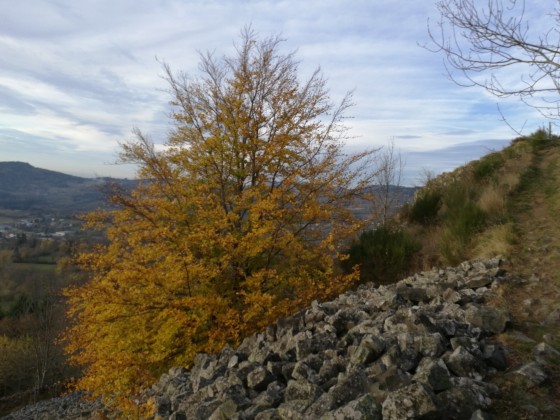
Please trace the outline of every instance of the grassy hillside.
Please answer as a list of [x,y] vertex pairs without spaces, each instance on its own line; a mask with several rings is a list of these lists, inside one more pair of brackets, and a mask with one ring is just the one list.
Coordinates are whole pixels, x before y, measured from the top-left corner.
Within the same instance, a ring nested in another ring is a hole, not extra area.
[[[512,328],[497,338],[508,346],[510,365],[514,368],[530,361],[535,344],[545,342],[560,350],[560,137],[550,136],[543,130],[532,135],[514,140],[510,146],[501,151],[495,152],[454,171],[429,181],[424,189],[418,192],[416,201],[399,215],[405,233],[420,239],[420,250],[414,258],[414,270],[428,268],[435,265],[452,265],[468,259],[501,255],[507,260],[507,269],[512,278],[499,289],[494,301],[487,303],[507,309],[512,315]],[[503,398],[495,402],[495,413],[498,418],[547,419],[560,415],[560,359],[557,364],[548,372],[549,379],[544,386],[529,388],[507,373],[499,375],[495,380],[503,392]]]

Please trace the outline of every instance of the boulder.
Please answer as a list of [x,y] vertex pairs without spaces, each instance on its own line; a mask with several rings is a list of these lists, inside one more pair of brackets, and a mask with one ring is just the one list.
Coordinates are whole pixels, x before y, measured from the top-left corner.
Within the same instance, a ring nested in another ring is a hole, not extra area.
[[423,384],[415,383],[400,389],[390,394],[385,400],[382,405],[382,411],[383,419],[392,420],[417,419],[437,419],[441,418],[441,412],[439,411],[437,399],[433,392]]

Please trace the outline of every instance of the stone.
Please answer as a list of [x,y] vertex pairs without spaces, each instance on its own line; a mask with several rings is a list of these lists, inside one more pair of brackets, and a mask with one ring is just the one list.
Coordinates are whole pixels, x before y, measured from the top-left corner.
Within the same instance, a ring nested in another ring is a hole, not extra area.
[[259,413],[253,418],[256,420],[282,420],[282,418],[279,414],[277,409],[270,409]]
[[256,391],[262,391],[266,389],[269,384],[275,380],[275,378],[267,369],[262,366],[258,366],[247,375],[247,387]]
[[341,374],[339,381],[328,390],[328,392],[320,396],[309,409],[310,413],[315,417],[319,417],[329,411],[342,406],[355,399],[360,395],[366,393],[368,386],[368,378],[362,370],[353,370],[346,374]]
[[311,383],[304,380],[290,380],[287,385],[284,394],[285,401],[302,400],[309,401],[309,405],[313,401],[317,399],[324,392],[316,385]]
[[376,360],[381,356],[385,349],[385,342],[377,337],[372,335],[367,335],[362,338],[360,343],[356,349],[350,357],[350,361],[355,365],[365,365],[370,363]]
[[539,386],[545,382],[549,378],[543,367],[537,362],[531,362],[524,365],[515,371],[516,374],[521,376],[525,378],[525,382],[528,387],[535,387]]
[[537,344],[533,350],[533,354],[537,362],[542,366],[555,365],[557,366],[560,365],[560,352],[550,345],[544,342],[540,342],[542,343]]
[[488,369],[482,360],[474,356],[461,346],[458,346],[446,359],[446,365],[451,372],[458,376],[467,377],[478,380],[482,379],[488,374]]
[[344,406],[321,416],[321,420],[361,420],[365,419],[370,420],[382,420],[382,415],[381,408],[371,395],[367,394],[359,398],[350,402]]
[[428,295],[425,289],[418,287],[399,287],[396,294],[405,300],[415,303],[425,302],[429,300]]
[[209,420],[225,420],[237,418],[238,407],[236,403],[231,399],[227,399],[227,400],[221,403],[212,414],[209,418]]
[[468,276],[465,281],[465,287],[472,289],[475,289],[489,285],[493,280],[493,275],[489,273],[484,273],[475,275]]
[[378,363],[365,371],[371,383],[372,382],[377,382],[377,389],[384,391],[392,392],[402,387],[409,385],[411,381],[411,375],[403,371],[395,365],[386,366],[382,363]]
[[219,400],[213,399],[214,400],[206,401],[201,403],[195,407],[193,407],[191,412],[195,414],[193,415],[187,413],[187,418],[191,418],[202,419],[210,418],[213,414],[222,404]]
[[507,370],[507,361],[506,352],[503,346],[499,343],[486,343],[483,345],[482,356],[487,365],[501,371]]
[[473,416],[475,412],[481,409],[485,409],[490,408],[491,400],[485,391],[473,383],[468,386],[454,387],[440,393],[438,395],[442,409],[449,417],[447,418],[470,420]]
[[300,333],[301,335],[297,341],[296,346],[296,354],[297,360],[301,360],[311,354],[315,354],[320,352],[327,348],[334,347],[338,340],[334,333],[325,332],[313,334],[309,331],[304,332],[306,333]]
[[488,413],[485,412],[479,409],[472,413],[472,414],[469,420],[493,420],[494,417]]
[[509,316],[504,312],[495,308],[484,306],[470,305],[465,312],[465,320],[469,323],[481,328],[482,330],[492,334],[498,334],[504,331],[506,326],[509,321]]
[[405,352],[407,350],[413,350],[422,355],[423,356],[439,356],[445,352],[447,345],[446,340],[439,333],[429,334],[404,334],[402,333],[397,335],[398,344],[401,352]]
[[382,411],[383,419],[392,420],[416,419],[420,418],[427,419],[437,419],[442,416],[438,408],[438,404],[435,395],[425,385],[421,384],[415,383],[391,393],[382,404]]
[[480,355],[482,354],[480,350],[480,344],[478,340],[473,337],[462,336],[458,337],[454,337],[450,339],[450,343],[453,350],[461,346],[470,353],[476,355]]
[[156,398],[156,416],[165,417],[165,418],[170,416],[172,411],[171,406],[171,402],[169,398],[165,395]]
[[347,360],[346,360],[339,356],[336,356],[325,360],[318,373],[320,380],[319,378],[321,384],[324,384],[331,379],[336,378],[338,374],[346,370]]
[[451,375],[445,363],[440,358],[424,357],[420,362],[412,379],[413,380],[424,384],[428,386],[434,391],[438,392],[451,388],[451,383],[450,379]]
[[306,418],[303,414],[309,405],[309,400],[291,400],[283,403],[276,409],[280,419],[301,420],[306,420]]

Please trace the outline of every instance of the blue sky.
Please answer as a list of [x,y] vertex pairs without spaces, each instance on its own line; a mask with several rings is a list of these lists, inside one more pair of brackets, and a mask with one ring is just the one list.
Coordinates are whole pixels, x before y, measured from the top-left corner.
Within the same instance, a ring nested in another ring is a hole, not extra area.
[[[134,177],[134,167],[114,164],[119,142],[130,139],[135,126],[159,143],[163,142],[170,126],[168,100],[160,62],[165,61],[173,68],[197,76],[198,51],[214,51],[217,55],[230,54],[242,28],[249,24],[262,36],[280,33],[286,40],[282,47],[287,52],[297,50],[302,78],[321,66],[334,102],[338,100],[349,90],[354,90],[354,107],[348,112],[351,140],[347,141],[350,149],[386,145],[392,138],[406,160],[406,184],[415,184],[423,167],[436,173],[450,170],[491,150],[500,149],[517,135],[501,119],[497,106],[498,100],[481,89],[459,87],[446,78],[442,57],[418,46],[429,41],[427,30],[428,19],[437,20],[437,10],[434,1],[386,0],[321,1],[211,0],[28,0],[22,1],[0,0],[0,161],[25,161],[35,166],[83,176]],[[546,123],[537,112],[513,100],[499,102],[510,125],[526,134]],[[531,9],[537,15],[550,7],[548,0]]]

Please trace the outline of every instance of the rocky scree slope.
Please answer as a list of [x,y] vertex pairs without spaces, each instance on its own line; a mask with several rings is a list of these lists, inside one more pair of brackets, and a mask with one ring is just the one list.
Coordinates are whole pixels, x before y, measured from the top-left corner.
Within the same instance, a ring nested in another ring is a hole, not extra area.
[[[488,380],[494,373],[508,369],[508,351],[492,337],[504,331],[509,323],[509,314],[484,304],[508,279],[499,257],[487,261],[465,262],[455,268],[439,269],[420,273],[389,286],[364,285],[329,302],[315,302],[308,308],[288,318],[281,319],[261,333],[247,337],[237,349],[227,347],[218,355],[198,354],[190,371],[180,367],[171,368],[146,394],[156,402],[155,419],[320,419],[490,419],[492,400],[499,389]],[[39,418],[88,418],[101,414],[112,416],[97,403],[88,408],[83,406],[72,414],[67,400],[62,412],[63,398],[14,413],[6,419]],[[510,373],[531,388],[545,381],[548,360],[560,353],[544,342],[535,347],[535,360]]]

